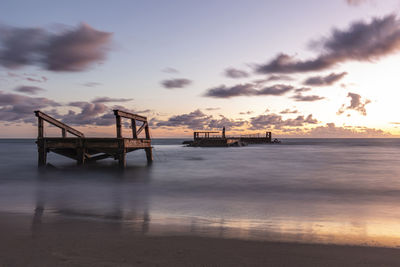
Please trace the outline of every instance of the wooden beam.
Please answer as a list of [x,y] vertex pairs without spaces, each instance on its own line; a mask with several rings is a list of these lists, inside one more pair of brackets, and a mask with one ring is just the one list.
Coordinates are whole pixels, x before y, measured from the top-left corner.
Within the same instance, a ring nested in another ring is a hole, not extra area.
[[147,122],[144,122],[142,126],[141,124],[141,126],[137,131],[137,136],[140,134],[147,124]]
[[132,119],[140,121],[147,121],[147,119],[146,117],[131,113],[119,110],[112,110],[114,111],[114,115],[117,116],[123,117],[125,118]]
[[135,119],[131,119],[131,123],[132,133],[134,139],[137,139],[138,134],[137,132],[136,125],[136,121]]
[[88,161],[91,162],[104,159],[112,157],[112,155],[105,153],[103,154],[102,154],[95,156],[89,158]]
[[63,123],[44,113],[38,110],[36,111],[34,111],[36,116],[39,118],[39,132],[40,130],[40,119],[45,121],[57,127],[65,130],[65,131],[70,133],[78,137],[84,138],[84,134],[81,132]]

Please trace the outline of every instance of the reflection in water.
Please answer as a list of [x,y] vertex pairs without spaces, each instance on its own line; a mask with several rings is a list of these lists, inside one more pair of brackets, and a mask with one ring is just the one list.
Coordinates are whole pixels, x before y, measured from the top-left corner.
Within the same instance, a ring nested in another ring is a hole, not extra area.
[[113,161],[106,161],[83,169],[75,167],[75,163],[53,155],[51,160],[58,169],[38,172],[36,166],[36,150],[33,142],[8,143],[3,140],[0,145],[0,212],[15,212],[33,214],[31,229],[34,237],[53,224],[67,220],[95,221],[117,230],[149,235],[193,235],[266,240],[395,246],[400,246],[400,179],[400,140],[394,140],[304,140],[291,140],[280,146],[252,146],[239,148],[217,149],[188,148],[172,144],[156,144],[154,165],[148,166],[140,152],[128,154],[128,169],[121,173]]

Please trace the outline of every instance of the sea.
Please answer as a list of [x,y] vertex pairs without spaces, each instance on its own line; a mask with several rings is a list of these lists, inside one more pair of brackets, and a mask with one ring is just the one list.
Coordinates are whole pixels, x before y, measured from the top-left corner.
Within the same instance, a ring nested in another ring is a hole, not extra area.
[[48,153],[48,162],[53,165],[43,170],[37,168],[37,149],[34,139],[0,139],[0,218],[6,214],[16,214],[32,216],[32,222],[42,221],[87,220],[117,225],[123,229],[142,235],[157,236],[198,236],[266,241],[400,247],[400,139],[282,139],[282,144],[252,145],[241,147],[217,148],[202,148],[186,147],[182,145],[183,139],[153,139],[154,163],[147,165],[144,151],[134,151],[127,155],[127,168],[121,172],[116,161],[110,159],[81,167],[71,160],[52,153]]

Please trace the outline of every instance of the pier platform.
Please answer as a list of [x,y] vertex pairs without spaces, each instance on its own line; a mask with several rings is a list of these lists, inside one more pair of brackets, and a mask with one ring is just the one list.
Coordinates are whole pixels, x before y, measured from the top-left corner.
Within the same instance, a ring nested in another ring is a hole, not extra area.
[[[108,158],[112,158],[118,161],[121,168],[126,168],[126,154],[133,151],[143,149],[146,154],[147,162],[150,163],[153,161],[151,141],[147,118],[139,115],[117,110],[113,110],[116,117],[116,122],[117,138],[97,138],[85,137],[83,133],[63,123],[40,111],[35,111],[35,114],[38,118],[38,137],[36,142],[38,149],[38,166],[46,166],[47,162],[47,153],[52,152],[67,157],[76,161],[78,165],[82,165],[88,163]],[[62,137],[44,137],[44,121],[61,129]],[[122,138],[121,123],[121,118],[129,119],[131,123],[132,133],[132,138]],[[68,133],[75,137],[67,137],[67,133]],[[137,121],[140,125],[139,129],[137,129]],[[144,136],[140,138],[142,131]]]

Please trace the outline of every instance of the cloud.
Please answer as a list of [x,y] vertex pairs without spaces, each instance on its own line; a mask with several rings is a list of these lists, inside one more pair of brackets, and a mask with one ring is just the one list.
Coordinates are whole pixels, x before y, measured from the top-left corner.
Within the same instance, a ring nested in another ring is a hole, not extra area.
[[93,103],[83,101],[73,102],[69,103],[70,106],[77,107],[81,110],[78,113],[70,109],[67,114],[63,115],[58,115],[57,118],[62,120],[64,123],[74,125],[92,125],[107,126],[115,124],[115,118],[110,108],[102,103]]
[[47,81],[48,79],[48,78],[44,76],[40,76],[36,74],[32,74],[26,73],[20,74],[13,72],[7,72],[7,74],[5,75],[1,75],[0,73],[0,79],[6,80],[11,79],[15,82],[24,81],[32,82],[43,83]]
[[358,61],[372,61],[399,51],[400,47],[400,23],[395,15],[389,15],[381,18],[374,18],[369,22],[362,21],[351,24],[349,28],[344,30],[337,29],[333,29],[329,36],[313,43],[313,48],[319,48],[323,51],[317,57],[305,60],[300,60],[286,54],[282,53],[278,55],[268,63],[256,66],[255,71],[260,74],[277,73],[290,73],[316,71],[320,71],[335,66],[336,64],[351,60]]
[[281,115],[273,114],[270,114],[266,115],[260,115],[256,117],[254,117],[250,119],[251,129],[255,130],[260,129],[264,129],[268,128],[281,129],[287,127],[299,127],[303,126],[307,124],[317,124],[318,120],[314,119],[312,115],[313,114],[311,114],[306,117],[302,116],[298,116],[297,118],[284,120]]
[[362,5],[360,4],[366,3],[370,0],[344,0],[346,1],[348,5],[355,6]]
[[293,91],[296,93],[301,93],[311,91],[312,89],[308,87],[301,87],[303,88],[298,88]]
[[280,96],[285,94],[288,92],[293,90],[294,88],[295,87],[288,85],[278,84],[276,85],[270,86],[259,90],[256,94],[259,95],[267,95]]
[[224,85],[219,86],[214,88],[208,89],[204,96],[218,98],[227,98],[239,96],[247,96],[254,95],[255,93],[254,85],[252,84],[240,84],[231,87],[227,87]]
[[104,59],[110,43],[112,34],[107,32],[98,31],[87,24],[81,23],[78,27],[62,31],[63,32],[53,33],[41,28],[19,28],[2,26],[0,29],[0,65],[7,68],[17,68],[30,65],[37,65],[51,71],[81,71],[86,69],[94,63],[101,61]]
[[218,107],[214,108],[210,107],[211,108],[205,108],[205,110],[210,111],[214,111],[222,109]]
[[167,67],[163,69],[162,72],[166,73],[175,74],[180,72],[176,69],[171,67]]
[[101,85],[101,83],[95,82],[87,82],[81,85],[88,87],[93,87]]
[[307,96],[300,94],[302,93],[298,93],[290,98],[294,99],[298,102],[312,102],[322,100],[326,98],[316,95],[307,95]]
[[188,79],[183,79],[177,79],[165,80],[160,83],[164,86],[164,87],[168,89],[179,88],[183,88],[191,84],[192,82],[192,81]]
[[290,81],[294,80],[293,78],[287,75],[272,75],[265,80],[270,81],[275,81],[279,80]]
[[131,98],[117,98],[103,97],[99,97],[92,100],[92,103],[101,103],[118,102],[128,102],[134,100]]
[[227,68],[224,73],[226,77],[237,79],[240,78],[244,78],[249,77],[249,74],[245,71],[233,68]]
[[299,113],[298,110],[294,110],[286,109],[282,111],[281,110],[280,114],[295,114]]
[[47,98],[39,97],[33,97],[10,93],[5,93],[0,90],[0,121],[11,122],[34,122],[35,120],[33,112],[34,110],[52,107],[58,107],[62,105],[54,101]]
[[251,96],[264,95],[281,96],[294,89],[292,86],[288,85],[279,84],[258,89],[259,85],[248,83],[246,84],[241,84],[230,87],[226,87],[225,84],[214,88],[208,89],[204,96],[208,97],[219,98],[228,98],[240,96]]
[[45,91],[45,90],[39,87],[31,86],[21,86],[14,89],[14,91],[15,91],[28,94],[34,95],[38,93],[38,92]]
[[170,117],[168,120],[164,121],[160,121],[155,125],[159,127],[163,126],[174,127],[183,126],[194,129],[203,129],[207,121],[211,120],[211,116],[209,116],[202,112],[202,111],[198,109],[194,111],[187,114],[178,115]]
[[238,114],[243,115],[249,115],[254,113],[254,111],[248,111],[246,112],[241,112]]
[[316,76],[310,77],[304,81],[304,85],[313,86],[327,86],[332,85],[343,78],[343,77],[349,73],[345,72],[342,72],[342,73],[335,74],[337,73],[332,73],[326,76]]
[[339,115],[340,115],[346,112],[346,110],[354,110],[360,113],[361,115],[366,116],[367,114],[366,108],[365,106],[370,103],[371,103],[371,101],[367,99],[363,101],[362,102],[362,98],[359,94],[351,93],[349,92],[347,96],[351,98],[350,105],[346,106],[344,103],[337,113]]
[[364,127],[338,127],[333,123],[328,123],[324,126],[320,126],[313,128],[308,131],[304,133],[298,133],[298,135],[307,136],[317,138],[365,138],[384,137],[388,137],[392,136],[391,134],[379,129]]
[[204,129],[221,128],[224,126],[228,128],[234,128],[243,126],[247,122],[243,120],[235,120],[227,118],[221,115],[219,118],[215,118],[212,116],[207,115],[198,109],[194,111],[186,114],[176,115],[171,117],[166,120],[154,120],[153,127],[183,127],[191,129]]

